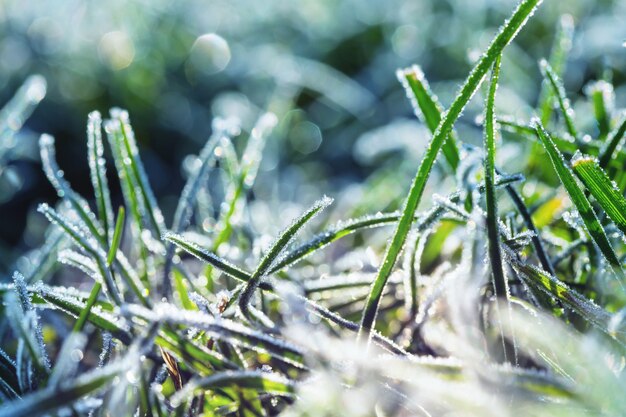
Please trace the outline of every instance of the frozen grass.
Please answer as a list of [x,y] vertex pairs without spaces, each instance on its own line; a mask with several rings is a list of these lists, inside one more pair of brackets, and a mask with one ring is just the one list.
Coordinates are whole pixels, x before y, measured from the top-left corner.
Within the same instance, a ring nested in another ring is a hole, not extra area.
[[[165,220],[146,173],[127,112],[114,108],[107,120],[91,112],[87,127],[88,160],[94,196],[82,196],[73,190],[56,161],[53,137],[44,134],[39,142],[44,171],[61,199],[55,208],[42,204],[38,210],[51,222],[46,244],[15,272],[13,283],[1,285],[4,317],[0,355],[0,417],[20,415],[259,416],[282,414],[290,416],[523,415],[544,416],[625,415],[623,364],[626,353],[624,273],[626,157],[620,146],[626,129],[623,113],[613,108],[612,85],[602,79],[587,89],[597,129],[580,127],[561,81],[573,30],[570,17],[562,19],[550,60],[539,63],[544,79],[533,121],[518,120],[499,114],[497,96],[502,54],[539,5],[537,0],[523,0],[503,26],[446,110],[431,90],[421,69],[415,66],[396,73],[419,118],[433,134],[401,211],[367,215],[326,225],[331,199],[325,197],[287,219],[254,219],[251,194],[265,145],[278,121],[272,113],[263,113],[248,132],[235,120],[214,120],[213,133],[193,163],[170,226]],[[485,100],[484,149],[466,145],[453,126],[490,72]],[[499,148],[513,139],[528,142],[527,175],[506,172]],[[441,149],[446,172],[456,181],[456,190],[445,196],[425,196],[426,186]],[[115,216],[106,171],[102,128],[106,134],[124,201]],[[50,284],[55,260],[81,273],[90,291]],[[273,238],[256,232],[254,221],[290,224]],[[3,112],[21,120],[31,111],[32,101]],[[225,183],[223,195],[208,192],[215,181]],[[390,234],[386,250],[376,236]],[[310,237],[298,238],[309,228],[320,229]],[[246,145],[233,146],[234,138]]]

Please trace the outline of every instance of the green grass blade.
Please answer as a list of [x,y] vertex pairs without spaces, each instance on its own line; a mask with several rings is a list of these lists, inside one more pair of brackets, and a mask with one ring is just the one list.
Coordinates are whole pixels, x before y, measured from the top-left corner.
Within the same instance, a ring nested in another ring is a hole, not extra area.
[[130,212],[132,220],[132,231],[135,239],[138,243],[138,254],[142,262],[146,263],[147,250],[141,238],[141,232],[144,228],[143,223],[143,216],[135,186],[132,180],[132,175],[123,155],[120,137],[119,121],[107,120],[104,125],[110,147],[112,152],[115,165],[126,207]]
[[515,36],[539,4],[541,0],[523,0],[519,5],[494,39],[491,44],[470,73],[449,109],[445,114],[435,132],[411,186],[402,214],[391,241],[388,245],[376,279],[373,284],[362,315],[360,337],[369,336],[374,324],[381,296],[385,286],[404,244],[416,210],[419,204],[430,173],[439,151],[452,129],[455,122],[468,102],[479,87],[488,71],[505,48]]
[[508,298],[508,290],[503,268],[498,224],[499,220],[498,215],[496,189],[494,183],[496,173],[495,169],[496,139],[495,112],[495,97],[496,93],[501,61],[499,56],[495,62],[493,67],[486,105],[485,124],[485,133],[484,131],[486,157],[484,161],[485,181],[485,192],[487,225],[488,247],[495,294],[498,297]]
[[566,284],[542,270],[532,265],[527,264],[512,256],[512,265],[530,285],[557,299],[564,305],[579,315],[585,320],[597,327],[599,329],[615,338],[624,344],[626,340],[623,334],[611,331],[610,323],[612,315],[589,299],[567,286]]
[[571,170],[567,165],[562,155],[543,127],[537,119],[535,125],[536,134],[543,144],[551,160],[556,172],[582,219],[590,236],[597,245],[607,261],[621,280],[624,275],[621,265],[608,239],[604,230],[584,193],[576,182],[574,175]]
[[228,240],[232,232],[232,220],[236,215],[240,200],[253,185],[262,159],[262,154],[267,139],[279,120],[273,113],[266,113],[261,116],[252,130],[247,144],[242,156],[239,175],[236,181],[233,182],[227,193],[225,205],[226,209],[221,213],[217,225],[217,231],[216,236],[213,242],[213,250],[216,251],[219,246]]
[[84,308],[81,312],[77,320],[73,329],[74,332],[77,333],[82,331],[92,308],[95,304],[99,295],[101,288],[101,284],[98,282],[96,282],[93,287]]
[[599,164],[601,168],[606,168],[613,157],[613,155],[624,137],[626,133],[626,112],[623,112],[621,121],[619,125],[611,132],[609,134],[606,142],[606,146],[601,150],[599,158]]
[[513,186],[509,185],[506,188],[507,193],[520,214],[527,228],[533,235],[531,239],[537,255],[543,269],[550,273],[552,275],[556,275],[555,272],[554,267],[544,247],[538,230],[532,218],[531,214],[519,193],[515,190]]
[[120,245],[123,233],[125,221],[125,210],[123,206],[119,206],[118,214],[112,238],[111,239],[111,244],[109,250],[107,254],[107,265],[111,266],[116,257],[119,246]]
[[258,286],[262,277],[266,276],[270,270],[272,266],[278,262],[285,248],[291,241],[303,226],[325,208],[332,203],[332,199],[325,197],[318,201],[308,210],[304,213],[282,232],[263,258],[262,259],[256,269],[252,274],[240,296],[239,301],[239,306],[242,313],[247,317],[249,316],[249,304],[254,292]]
[[557,99],[566,128],[571,137],[578,138],[578,133],[573,120],[575,115],[570,103],[566,95],[565,89],[559,76],[555,72],[546,60],[540,60],[540,66],[541,72],[552,88]]
[[0,417],[29,416],[33,417],[47,415],[63,407],[71,407],[74,402],[102,388],[111,381],[118,375],[128,370],[129,364],[122,361],[102,368],[91,371],[74,380],[71,384],[61,384],[56,387],[50,387],[38,391],[15,401],[0,406]]
[[[560,76],[564,71],[568,55],[571,50],[574,31],[574,23],[571,15],[563,15],[559,21],[557,31],[550,55],[549,62],[555,73]],[[544,80],[541,87],[538,106],[540,118],[543,124],[547,125],[552,115],[553,107],[554,94],[548,82]]]
[[[213,133],[201,151],[198,157],[199,166],[189,176],[182,192],[175,212],[171,230],[176,233],[180,233],[188,226],[192,216],[194,204],[197,198],[198,193],[206,180],[215,161],[216,157],[216,147],[221,143],[229,142],[230,138],[238,134],[240,130],[239,125],[225,120],[215,119],[213,125]],[[167,297],[171,291],[170,276],[172,265],[172,259],[174,252],[174,248],[171,243],[167,248],[164,271],[164,276],[163,295]]]
[[129,167],[133,184],[136,186],[139,192],[140,201],[148,216],[149,223],[155,232],[157,237],[161,236],[165,229],[163,216],[157,203],[142,162],[140,158],[133,130],[130,124],[128,113],[124,110],[118,109],[111,109],[111,117],[115,120],[119,122],[119,128],[122,154]]
[[579,156],[572,160],[572,168],[578,177],[622,233],[626,233],[626,201],[620,191],[616,189],[614,185],[608,176],[600,167],[594,158]]
[[602,141],[608,136],[610,130],[611,114],[614,102],[614,97],[613,86],[609,83],[603,80],[593,82],[585,87],[585,93],[590,97],[593,107],[593,109],[599,131],[598,139]]
[[122,298],[112,276],[111,271],[106,264],[106,256],[93,240],[91,242],[89,237],[83,234],[81,230],[46,204],[41,204],[38,209],[42,213],[53,223],[57,225],[64,230],[69,237],[80,247],[94,259],[98,268],[98,271],[104,282],[107,293],[117,305],[122,304]]
[[113,231],[113,214],[107,178],[101,129],[101,117],[99,112],[95,111],[88,115],[87,135],[88,153],[88,157],[90,172],[90,176],[95,195],[98,218],[103,227],[106,241],[110,241]]
[[229,388],[227,387],[253,389],[260,392],[287,395],[292,395],[295,390],[295,383],[292,381],[278,374],[256,371],[227,371],[214,374],[205,378],[192,380],[180,391],[175,394],[171,400],[173,406],[176,407],[189,398],[201,392],[212,390],[218,388]]
[[[40,75],[33,75],[28,77],[12,98],[4,106],[0,111],[0,137],[3,141],[9,139],[17,132],[18,132],[37,106],[45,96],[47,91],[47,84],[45,78]],[[0,159],[5,155],[0,152]]]
[[[434,133],[441,120],[441,115],[444,111],[442,106],[432,91],[420,67],[416,65],[402,70],[398,70],[396,74],[398,79],[403,86],[416,114],[426,125],[431,132]],[[452,130],[442,146],[442,152],[446,160],[452,169],[452,172],[456,172],[460,159],[456,135]]]
[[44,133],[40,138],[39,142],[41,158],[44,170],[48,179],[57,191],[58,196],[69,202],[74,210],[96,240],[101,243],[105,241],[104,236],[104,232],[95,219],[95,215],[92,212],[87,202],[73,190],[63,176],[63,173],[56,162],[55,141],[53,137]]

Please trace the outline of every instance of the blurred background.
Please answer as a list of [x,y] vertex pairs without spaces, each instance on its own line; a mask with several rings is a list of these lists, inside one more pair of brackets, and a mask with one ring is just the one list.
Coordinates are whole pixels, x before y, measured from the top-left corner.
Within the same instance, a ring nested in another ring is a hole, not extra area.
[[[210,134],[213,117],[239,117],[248,130],[262,111],[274,111],[280,122],[268,143],[254,193],[255,199],[296,205],[309,203],[324,194],[339,198],[333,215],[338,218],[396,208],[405,194],[430,134],[416,118],[395,73],[396,69],[419,63],[443,104],[448,106],[454,93],[501,23],[515,7],[516,0],[306,0],[294,1],[268,0],[188,1],[142,0],[72,1],[0,0],[0,107],[4,106],[33,73],[46,79],[47,93],[22,126],[22,120],[4,120],[0,148],[0,273],[5,274],[18,255],[40,244],[47,221],[35,211],[37,203],[58,201],[55,192],[42,173],[37,143],[40,133],[50,133],[57,139],[58,159],[67,179],[79,193],[91,198],[85,139],[87,113],[97,109],[106,116],[112,106],[128,109],[149,177],[169,225],[184,181],[187,156],[198,152]],[[591,79],[611,78],[616,87],[616,107],[626,106],[624,90],[626,71],[626,0],[545,0],[535,17],[506,52],[498,104],[500,112],[529,118],[539,90],[540,78],[537,60],[548,55],[560,16],[566,13],[572,15],[577,31],[564,79],[569,94],[580,94]],[[482,112],[480,93],[471,103],[457,127],[462,141],[480,144],[481,132],[474,118]],[[43,94],[43,82],[32,78],[28,98],[35,103]],[[115,203],[122,201],[111,163],[109,173]],[[279,217],[276,213],[266,208],[265,215]],[[517,149],[507,150],[513,158]]]

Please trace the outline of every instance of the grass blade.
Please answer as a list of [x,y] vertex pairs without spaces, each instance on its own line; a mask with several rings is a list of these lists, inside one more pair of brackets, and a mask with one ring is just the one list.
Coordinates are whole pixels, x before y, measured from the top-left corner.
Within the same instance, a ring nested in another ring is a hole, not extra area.
[[[171,230],[176,233],[181,233],[189,224],[193,211],[193,204],[202,185],[205,181],[216,158],[215,152],[218,144],[229,139],[238,134],[240,129],[238,125],[229,121],[215,119],[213,125],[214,132],[201,151],[199,155],[199,165],[193,173],[188,178],[178,203],[175,213]],[[171,291],[170,278],[170,273],[172,265],[172,259],[174,252],[174,246],[170,243],[166,250],[166,256],[165,260],[163,293],[167,297]]]
[[101,289],[101,285],[99,282],[95,282],[84,308],[81,312],[74,326],[73,331],[74,333],[78,333],[82,331],[92,308],[95,304],[99,295]]
[[619,190],[618,191],[608,176],[600,167],[594,158],[579,156],[572,159],[572,168],[578,177],[622,233],[626,233],[626,201]]
[[118,214],[112,238],[111,239],[111,243],[107,257],[107,265],[110,266],[116,258],[117,251],[121,242],[122,237],[124,228],[125,220],[125,210],[123,206],[119,206]]
[[598,139],[602,141],[606,138],[610,131],[611,115],[614,105],[614,95],[613,86],[606,81],[601,80],[593,82],[585,87],[585,92],[591,99],[594,113],[599,131]]
[[90,172],[90,176],[95,195],[97,208],[98,218],[103,227],[106,242],[110,240],[113,232],[113,213],[106,173],[106,168],[104,156],[104,150],[101,131],[101,117],[99,112],[95,111],[88,115],[87,135],[88,157]]
[[508,291],[506,279],[503,268],[498,223],[498,214],[496,190],[494,183],[496,173],[495,168],[495,155],[496,151],[495,138],[496,134],[494,105],[500,68],[501,58],[497,57],[493,67],[486,106],[485,123],[485,133],[484,131],[486,157],[484,161],[486,210],[487,226],[488,245],[495,295],[498,297],[508,298]]
[[523,0],[519,5],[494,39],[491,44],[470,73],[449,109],[441,120],[422,161],[412,184],[401,216],[391,241],[388,245],[376,279],[373,284],[362,315],[359,338],[369,337],[375,321],[379,303],[384,287],[402,249],[411,225],[416,210],[419,204],[431,170],[439,151],[452,129],[455,122],[468,102],[482,83],[484,77],[495,61],[501,54],[503,50],[515,36],[539,4],[541,0]]
[[73,190],[63,176],[63,172],[59,167],[56,161],[56,154],[54,146],[55,142],[54,137],[43,133],[40,138],[39,142],[41,158],[44,170],[48,179],[57,191],[58,195],[70,203],[72,207],[94,238],[100,242],[104,242],[104,233],[98,224],[87,202]]
[[571,170],[567,165],[562,155],[552,140],[539,121],[535,119],[534,124],[536,134],[543,144],[551,160],[557,174],[565,188],[582,219],[590,236],[597,245],[610,266],[611,266],[621,281],[624,275],[621,265],[608,239],[604,230],[584,193],[579,187]]
[[57,387],[52,386],[41,390],[15,401],[0,406],[0,417],[27,416],[36,416],[47,415],[63,407],[69,407],[76,401],[100,389],[118,375],[128,369],[129,364],[122,361],[87,373],[77,379],[72,381],[72,384],[61,384]]
[[218,221],[216,235],[213,245],[213,250],[216,251],[218,247],[229,239],[232,231],[232,220],[235,216],[238,209],[240,198],[245,195],[246,191],[251,188],[254,183],[260,164],[262,158],[262,154],[267,138],[278,122],[277,116],[272,113],[266,113],[261,116],[252,130],[241,160],[239,176],[232,184],[227,193],[225,204],[226,209],[220,213],[220,217]]
[[606,168],[613,157],[613,155],[618,147],[623,138],[626,133],[626,112],[623,112],[621,122],[608,136],[605,147],[601,150],[599,158],[599,164],[601,168]]
[[60,215],[46,204],[41,204],[38,209],[42,213],[51,221],[63,229],[72,240],[86,252],[92,256],[96,263],[98,271],[104,282],[108,294],[117,305],[122,304],[122,299],[118,289],[114,281],[110,268],[107,267],[106,262],[105,255],[95,242],[90,241],[89,237],[83,234],[81,230],[64,217]]
[[566,128],[571,137],[576,138],[578,137],[578,133],[573,121],[574,116],[574,112],[568,99],[565,92],[565,89],[559,76],[555,72],[546,60],[540,60],[540,68],[543,75],[547,80],[552,88],[556,96]]
[[148,216],[149,223],[155,232],[157,237],[160,237],[165,229],[163,216],[158,206],[142,162],[140,158],[133,130],[130,124],[128,113],[124,110],[120,109],[111,109],[111,117],[118,122],[119,131],[120,135],[118,137],[121,142],[121,147],[122,155],[129,166],[133,184],[138,188],[141,203]]
[[175,394],[171,400],[173,406],[177,407],[188,398],[193,396],[201,392],[217,388],[226,388],[231,387],[251,389],[267,393],[287,395],[292,395],[295,390],[295,383],[292,381],[278,374],[255,371],[228,371],[217,373],[205,378],[190,381],[183,389]]
[[[3,142],[11,138],[13,134],[21,129],[24,123],[32,113],[41,100],[45,97],[47,88],[46,80],[40,75],[33,75],[28,78],[11,99],[0,111],[0,137]],[[0,153],[0,158],[4,157],[4,153]],[[5,149],[0,147],[0,152]]]
[[287,228],[283,231],[268,251],[252,274],[240,296],[239,301],[239,306],[241,311],[245,317],[249,318],[249,304],[254,292],[258,286],[262,277],[266,276],[273,265],[276,264],[285,248],[303,226],[325,208],[332,203],[332,199],[325,197],[318,201],[308,210],[298,218]]
[[[403,86],[416,114],[427,126],[431,133],[435,131],[440,122],[443,108],[438,99],[430,89],[430,87],[423,72],[419,66],[415,65],[403,70],[398,70],[396,74],[398,79]],[[442,147],[442,152],[445,158],[452,169],[452,172],[456,172],[460,159],[455,132],[451,130]]]
[[[572,47],[572,42],[574,31],[574,23],[571,15],[563,15],[559,21],[557,32],[549,58],[549,62],[555,73],[560,76],[563,73],[569,53]],[[538,106],[540,117],[543,124],[547,125],[552,115],[553,107],[554,93],[545,79],[541,87]]]

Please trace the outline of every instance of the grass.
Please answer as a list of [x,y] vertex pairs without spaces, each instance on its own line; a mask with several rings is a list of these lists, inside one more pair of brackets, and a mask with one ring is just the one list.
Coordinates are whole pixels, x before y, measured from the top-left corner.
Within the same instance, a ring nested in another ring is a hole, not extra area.
[[[500,113],[496,92],[507,69],[506,48],[539,6],[539,0],[524,0],[518,5],[469,74],[447,110],[438,100],[418,66],[396,72],[417,115],[432,134],[401,210],[330,222],[345,211],[330,205],[330,197],[299,206],[299,212],[260,220],[253,206],[260,203],[253,194],[265,146],[280,125],[275,115],[262,112],[252,127],[232,120],[215,120],[212,133],[192,165],[170,224],[166,221],[142,161],[127,111],[114,108],[105,121],[96,111],[87,116],[87,150],[93,196],[83,196],[73,189],[56,161],[54,138],[44,134],[39,142],[43,171],[60,198],[55,207],[42,203],[39,210],[50,222],[47,240],[30,264],[17,264],[12,283],[0,284],[4,320],[0,330],[0,417],[17,415],[268,416],[347,415],[497,415],[569,416],[625,414],[623,361],[626,354],[624,275],[623,268],[626,176],[621,168],[626,158],[620,146],[626,129],[623,116],[610,104],[612,87],[603,79],[588,89],[595,126],[582,124],[570,108],[582,98],[568,98],[561,80],[573,31],[570,17],[561,20],[550,60],[538,63],[544,78],[533,120],[519,120]],[[485,94],[482,148],[465,143],[454,125],[491,71]],[[525,173],[507,173],[506,145],[519,141],[532,152],[525,157]],[[428,183],[440,152],[442,169],[455,187],[444,195],[428,195]],[[124,202],[114,216],[102,130],[104,131]],[[276,239],[258,231],[258,222],[273,222]],[[32,109],[12,103],[7,111],[26,117]],[[77,276],[82,282],[75,287],[62,286]],[[214,192],[215,183],[224,183],[222,194]]]

